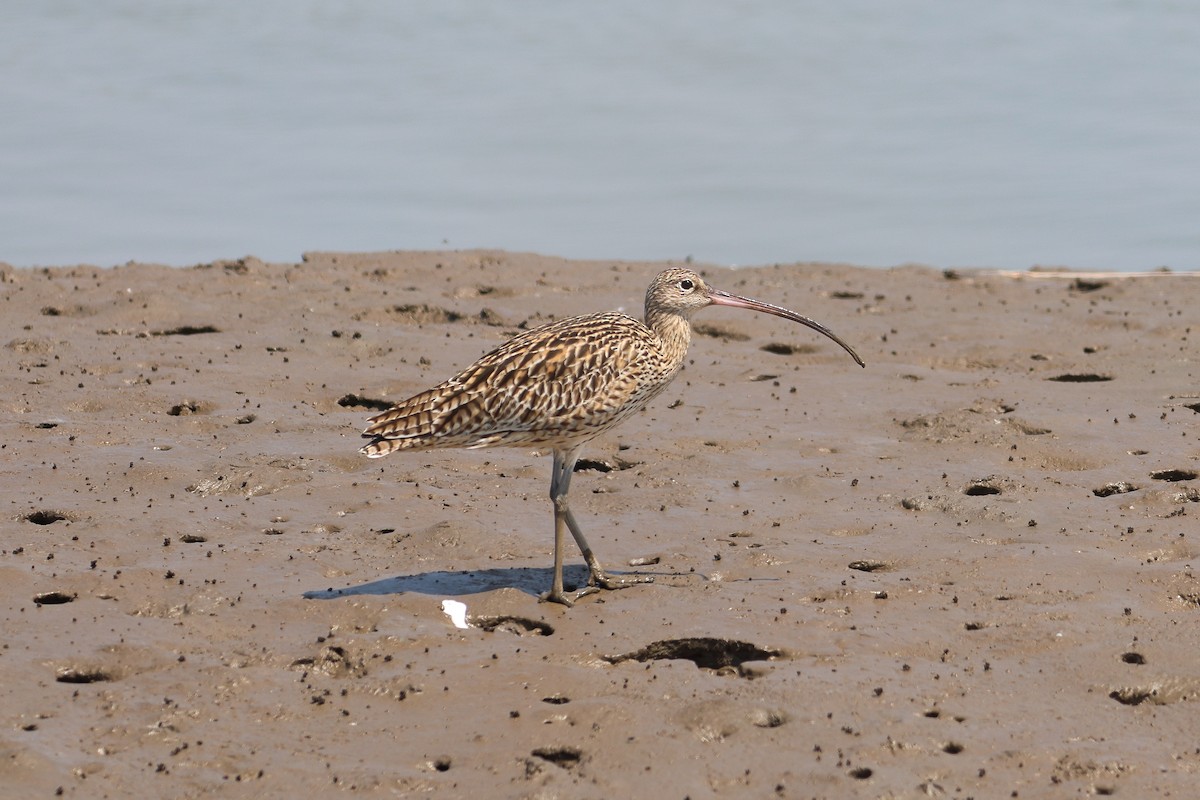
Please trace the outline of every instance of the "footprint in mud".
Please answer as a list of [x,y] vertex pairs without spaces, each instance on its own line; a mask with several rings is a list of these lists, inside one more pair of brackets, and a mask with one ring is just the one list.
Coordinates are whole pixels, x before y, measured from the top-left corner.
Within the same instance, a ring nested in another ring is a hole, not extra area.
[[25,515],[23,518],[27,521],[37,525],[50,525],[57,522],[64,521],[71,522],[72,518],[64,512],[53,510],[38,510]]
[[371,398],[354,394],[346,394],[337,401],[338,405],[345,408],[373,410],[376,411],[385,411],[391,409],[394,404],[386,400]]
[[1132,492],[1137,491],[1139,487],[1131,483],[1124,481],[1119,481],[1106,484],[1093,490],[1093,494],[1098,497],[1107,497],[1112,495]]
[[673,715],[674,721],[681,725],[702,742],[718,742],[731,738],[744,729],[747,723],[754,728],[767,729],[781,727],[788,722],[788,715],[782,710],[759,706],[747,709],[744,705],[727,698],[700,701],[689,704]]
[[1200,679],[1194,678],[1173,677],[1138,685],[1116,687],[1109,693],[1109,697],[1124,705],[1135,706],[1147,702],[1157,705],[1166,705],[1200,698]]
[[1067,373],[1047,378],[1051,381],[1074,383],[1106,382],[1114,379],[1110,376],[1093,373]]
[[353,658],[345,648],[338,646],[326,646],[314,657],[306,657],[295,660],[289,666],[293,668],[302,669],[334,678],[351,677],[360,677],[366,674],[366,668],[362,658]]
[[896,421],[904,430],[905,439],[943,443],[949,443],[968,440],[974,443],[995,444],[1010,443],[1023,436],[1044,436],[1053,432],[1048,427],[1034,424],[1015,416],[1016,405],[999,400],[987,400],[981,399],[969,407],[935,413]]
[[57,591],[50,591],[37,594],[33,597],[33,602],[38,606],[63,604],[72,602],[77,599],[77,594]]
[[208,414],[212,409],[211,404],[198,401],[189,400],[185,400],[172,406],[168,409],[167,414],[171,416],[188,416],[202,414]]
[[405,304],[393,306],[390,311],[398,317],[399,321],[417,324],[434,323],[452,323],[463,319],[465,315],[458,312],[425,304]]
[[175,328],[152,331],[150,335],[155,336],[183,336],[216,333],[220,332],[216,326],[210,325],[184,325]]
[[474,617],[470,620],[472,625],[488,632],[502,632],[514,634],[520,636],[549,636],[554,634],[554,627],[544,622],[516,616],[505,615],[503,616]]
[[1153,698],[1155,694],[1154,688],[1132,687],[1124,687],[1110,692],[1109,697],[1124,705],[1139,705],[1144,702]]
[[857,560],[851,562],[847,565],[850,569],[869,573],[889,571],[894,568],[893,564],[887,561],[867,560]]
[[751,338],[743,333],[730,329],[716,325],[704,323],[693,324],[692,329],[694,334],[720,339],[727,342],[732,341],[747,341]]
[[534,757],[568,770],[572,769],[579,764],[583,757],[583,752],[578,748],[570,746],[560,746],[556,747],[542,747],[534,749],[531,754]]
[[356,322],[386,320],[391,323],[420,326],[428,324],[477,323],[494,326],[504,326],[508,324],[492,309],[485,307],[474,315],[424,303],[409,303],[369,309],[352,314],[350,319]]
[[1026,488],[1024,484],[1010,478],[999,475],[991,475],[969,481],[962,490],[962,494],[973,497],[999,495],[1018,492]]
[[57,669],[55,680],[62,683],[79,684],[85,684],[110,681],[114,679],[113,675],[104,669],[97,667],[73,666],[67,666]]
[[761,728],[775,728],[784,725],[788,720],[787,716],[784,712],[772,709],[756,708],[750,713],[749,718],[752,725]]
[[963,494],[970,496],[977,496],[998,495],[1002,493],[1002,489],[990,478],[971,482],[963,490]]
[[310,482],[313,478],[307,461],[303,458],[280,458],[266,455],[247,459],[243,464],[219,466],[211,475],[185,487],[185,491],[203,497],[218,495],[232,495],[248,497],[272,494],[294,484]]
[[715,671],[719,674],[736,674],[743,677],[753,677],[754,673],[743,666],[746,662],[773,660],[783,655],[782,651],[765,649],[747,642],[705,637],[656,641],[638,650],[611,656],[601,656],[604,660],[614,664],[629,660],[644,662],[654,660],[690,660],[700,668]]
[[1170,482],[1190,481],[1200,477],[1200,473],[1194,470],[1188,469],[1168,469],[1166,470],[1161,470],[1150,473],[1150,477],[1155,480]]
[[762,351],[778,355],[809,354],[817,352],[817,347],[812,345],[796,345],[778,342],[772,342],[758,348]]
[[66,307],[54,306],[45,306],[40,309],[40,314],[44,316],[56,317],[60,316],[75,317],[83,317],[90,316],[96,313],[95,310],[81,304],[74,304]]
[[1093,280],[1081,278],[1076,278],[1068,287],[1070,291],[1085,292],[1092,292],[1106,287],[1110,284],[1106,281],[1100,280]]

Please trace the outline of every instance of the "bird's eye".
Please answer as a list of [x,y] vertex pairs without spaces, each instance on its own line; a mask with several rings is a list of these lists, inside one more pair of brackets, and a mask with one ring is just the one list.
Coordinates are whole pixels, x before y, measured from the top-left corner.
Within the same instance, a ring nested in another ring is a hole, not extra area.
[[679,282],[679,286],[683,291],[688,292],[692,291],[694,288],[694,282],[689,279],[684,279]]

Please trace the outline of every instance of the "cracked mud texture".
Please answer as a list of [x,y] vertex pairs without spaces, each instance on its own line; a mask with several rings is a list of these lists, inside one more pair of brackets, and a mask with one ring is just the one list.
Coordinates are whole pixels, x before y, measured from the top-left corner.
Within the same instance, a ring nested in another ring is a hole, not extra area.
[[[553,564],[548,456],[521,449],[398,453],[380,462],[358,456],[359,432],[369,414],[447,377],[515,332],[563,315],[617,308],[639,315],[645,286],[663,264],[564,261],[530,254],[470,252],[308,255],[302,264],[266,264],[251,258],[184,269],[137,265],[0,271],[1,416],[0,782],[13,797],[826,797],[1191,796],[1200,764],[1200,579],[1196,576],[1200,502],[1200,279],[1185,275],[1084,277],[811,265],[704,271],[716,286],[810,314],[855,346],[869,365],[860,370],[832,343],[784,320],[728,309],[702,311],[686,370],[647,410],[591,444],[572,487],[575,514],[610,570],[654,574],[656,583],[584,598],[572,609],[537,603]],[[472,628],[456,629],[440,606],[447,597],[463,602]],[[567,581],[585,580],[580,557],[568,553]]]

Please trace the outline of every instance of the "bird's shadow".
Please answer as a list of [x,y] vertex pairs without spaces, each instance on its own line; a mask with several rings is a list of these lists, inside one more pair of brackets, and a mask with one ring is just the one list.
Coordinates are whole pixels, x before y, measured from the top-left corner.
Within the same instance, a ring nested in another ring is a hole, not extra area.
[[[503,588],[513,588],[535,597],[539,596],[549,588],[554,573],[551,568],[512,567],[496,569],[456,571],[436,571],[386,578],[348,587],[305,591],[302,596],[306,599],[326,600],[358,595],[392,595],[413,592],[426,595],[451,596],[477,594]],[[588,581],[587,567],[581,566],[563,567],[564,584],[582,586]]]

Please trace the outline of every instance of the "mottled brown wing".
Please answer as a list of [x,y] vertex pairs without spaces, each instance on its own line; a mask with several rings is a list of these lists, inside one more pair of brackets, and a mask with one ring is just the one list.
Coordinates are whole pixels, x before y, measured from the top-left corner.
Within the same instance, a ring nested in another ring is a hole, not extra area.
[[394,408],[371,419],[363,435],[375,438],[362,451],[375,458],[397,449],[510,445],[565,444],[593,437],[640,407],[661,388],[657,367],[662,351],[654,334],[639,322],[619,313],[603,313],[561,320],[517,336],[445,382],[398,404]]

